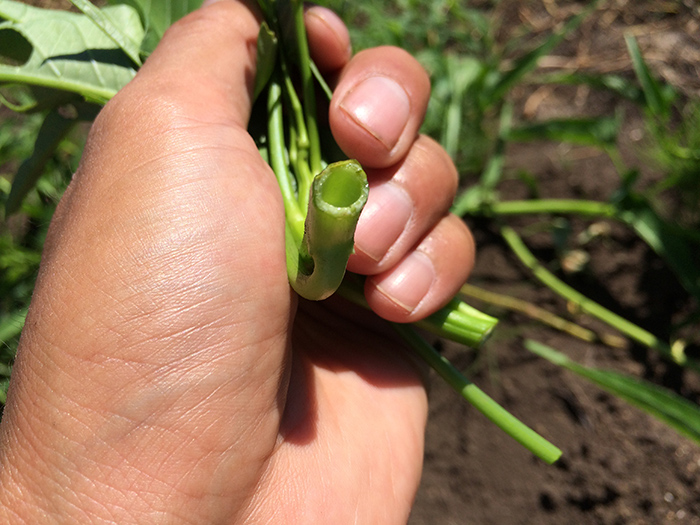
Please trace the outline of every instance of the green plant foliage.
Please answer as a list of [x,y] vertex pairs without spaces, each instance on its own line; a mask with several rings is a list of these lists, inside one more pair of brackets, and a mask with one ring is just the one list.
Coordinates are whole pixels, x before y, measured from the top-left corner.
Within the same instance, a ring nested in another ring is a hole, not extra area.
[[628,34],[625,39],[635,72],[640,83],[644,96],[646,109],[653,116],[657,118],[666,119],[670,116],[673,101],[676,97],[675,91],[667,85],[663,85],[657,81],[651,72],[644,59],[635,38]]
[[693,440],[700,443],[700,407],[670,391],[652,383],[613,371],[593,368],[581,365],[573,361],[563,354],[547,346],[532,340],[526,340],[524,346],[533,353],[557,365],[567,369],[591,381],[611,393],[623,399],[647,412]]
[[557,141],[581,145],[596,146],[601,148],[614,147],[617,142],[620,120],[615,117],[598,117],[600,118],[556,119],[528,124],[524,124],[511,128],[508,134],[508,140],[518,142],[542,140]]
[[141,54],[147,56],[153,51],[168,27],[190,12],[201,6],[203,0],[109,0],[109,4],[132,6],[139,14],[146,34],[136,41],[141,42]]
[[700,239],[689,231],[665,220],[654,210],[650,203],[640,197],[623,199],[618,205],[620,210],[617,215],[636,232],[657,254],[663,258],[676,275],[687,292],[692,295],[700,302],[700,267],[697,263],[697,258],[700,251]]
[[123,32],[118,24],[112,19],[108,10],[100,10],[88,0],[70,0],[73,4],[92,20],[94,24],[98,27],[133,61],[136,66],[141,66],[142,62],[140,56],[141,40],[132,38],[129,34]]
[[45,118],[40,129],[39,129],[32,154],[21,164],[14,177],[11,191],[5,203],[5,212],[8,216],[19,210],[22,201],[29,191],[35,187],[39,179],[43,175],[47,163],[57,148],[60,141],[64,139],[78,121],[88,121],[94,119],[97,114],[99,107],[89,103],[79,103],[71,106],[72,114],[68,113],[67,108],[50,110]]
[[[8,50],[19,44],[25,50],[32,49],[28,55],[25,51],[18,62],[16,56],[5,57],[19,63],[11,64],[6,63],[0,64],[0,85],[11,84],[21,84],[46,88],[76,94],[91,102],[104,103],[134,77],[136,71],[131,61],[117,44],[96,25],[90,17],[75,13],[37,8],[10,0],[4,0],[0,5],[0,19],[6,20],[0,24],[0,33],[11,39],[13,44]],[[137,12],[125,5],[104,8],[105,15],[131,40],[139,41],[143,40],[143,30]]]

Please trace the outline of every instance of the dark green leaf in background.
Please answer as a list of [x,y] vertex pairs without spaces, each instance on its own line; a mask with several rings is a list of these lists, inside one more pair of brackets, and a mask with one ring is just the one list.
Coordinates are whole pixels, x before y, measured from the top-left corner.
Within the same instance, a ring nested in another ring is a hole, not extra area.
[[563,354],[547,346],[532,340],[525,340],[525,347],[533,353],[575,373],[591,381],[611,393],[642,409],[693,440],[700,443],[700,407],[673,392],[652,383],[613,371],[586,367],[573,361]]

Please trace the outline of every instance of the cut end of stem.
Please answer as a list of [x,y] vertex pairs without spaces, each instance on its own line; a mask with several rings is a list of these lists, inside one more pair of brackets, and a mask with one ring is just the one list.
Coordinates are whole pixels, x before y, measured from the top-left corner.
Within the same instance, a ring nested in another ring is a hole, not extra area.
[[369,190],[366,175],[357,161],[349,160],[329,165],[314,179],[311,198],[309,202],[304,234],[301,245],[290,246],[288,237],[287,256],[290,282],[297,293],[306,299],[317,300],[325,299],[334,293],[340,285],[344,276],[348,260],[353,250],[355,230],[362,210],[367,200]]
[[330,165],[314,179],[313,190],[315,205],[320,209],[335,216],[358,215],[366,203],[368,195],[368,187],[366,175],[357,161],[351,160],[345,160]]

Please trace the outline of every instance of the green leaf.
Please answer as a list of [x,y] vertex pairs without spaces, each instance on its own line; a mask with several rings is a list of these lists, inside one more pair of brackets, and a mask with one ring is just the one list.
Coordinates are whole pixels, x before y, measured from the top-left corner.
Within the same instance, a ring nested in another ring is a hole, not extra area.
[[[10,0],[3,0],[0,4],[0,18],[5,19],[0,25],[0,34],[9,30],[15,40],[22,39],[31,49],[30,55],[21,57],[26,59],[14,64],[0,64],[0,84],[30,84],[79,94],[89,101],[103,104],[132,79],[136,71],[131,61],[117,45],[87,16],[65,11],[36,8]],[[127,5],[104,8],[105,13],[131,40],[142,41],[143,30],[137,13]]]
[[626,99],[641,105],[645,104],[646,100],[643,92],[636,83],[626,78],[619,75],[605,74],[600,75],[575,72],[559,72],[538,76],[536,80],[537,83],[559,84],[572,85],[585,85],[595,89],[606,90],[616,94]]
[[139,55],[141,43],[141,40],[134,40],[128,35],[122,32],[121,28],[115,24],[109,15],[109,11],[100,10],[88,0],[70,0],[83,14],[89,18],[121,49],[128,55],[137,67],[142,65],[141,59]]
[[97,115],[98,106],[83,103],[73,107],[75,114],[66,116],[65,112],[66,108],[55,109],[48,113],[39,131],[32,155],[21,164],[13,180],[11,191],[6,201],[5,210],[6,216],[17,211],[27,193],[34,187],[44,171],[46,164],[60,142],[79,120],[92,120]]
[[614,146],[617,141],[619,122],[617,118],[611,117],[600,117],[592,119],[555,119],[511,128],[508,134],[508,140],[523,142],[537,140],[549,140],[583,145],[603,147]]
[[667,424],[682,434],[700,443],[700,407],[673,392],[652,383],[613,371],[586,367],[571,360],[563,354],[547,346],[532,340],[526,340],[524,344],[527,349],[539,356],[557,365],[567,369],[591,381],[611,393],[638,407]]
[[697,263],[697,255],[700,251],[700,243],[698,239],[678,226],[668,222],[659,216],[649,203],[639,197],[634,199],[624,199],[618,204],[620,219],[631,227],[639,237],[643,239],[657,254],[663,258],[676,275],[686,291],[700,301],[700,267]]
[[203,0],[110,0],[110,4],[125,4],[134,8],[140,13],[142,22],[145,29],[145,35],[142,39],[141,50],[143,54],[148,55],[153,51],[165,32],[173,23],[201,6]]
[[258,97],[265,87],[270,79],[274,70],[277,58],[278,40],[275,34],[265,21],[261,25],[257,41],[257,57],[256,74],[254,92],[254,101]]
[[510,89],[514,86],[528,73],[535,69],[540,58],[550,53],[564,38],[572,33],[581,23],[594,7],[597,2],[592,2],[590,6],[581,13],[571,18],[560,31],[551,34],[538,46],[518,59],[515,63],[514,67],[505,72],[497,74],[491,77],[489,88],[483,91],[483,102],[485,106],[489,106],[501,100]]
[[[6,344],[13,338],[20,334],[24,325],[27,314],[27,308],[12,312],[0,318],[0,344]],[[0,374],[4,374],[1,370]]]
[[449,83],[450,101],[445,114],[443,133],[441,142],[450,156],[453,160],[457,154],[460,141],[461,128],[463,119],[463,108],[465,95],[469,89],[482,75],[483,69],[481,62],[471,56],[450,54],[446,57],[447,77]]
[[668,118],[670,114],[672,102],[676,95],[671,90],[665,89],[653,76],[642,55],[636,40],[632,35],[626,35],[625,39],[632,62],[635,73],[642,87],[646,102],[646,106],[653,116],[664,118]]

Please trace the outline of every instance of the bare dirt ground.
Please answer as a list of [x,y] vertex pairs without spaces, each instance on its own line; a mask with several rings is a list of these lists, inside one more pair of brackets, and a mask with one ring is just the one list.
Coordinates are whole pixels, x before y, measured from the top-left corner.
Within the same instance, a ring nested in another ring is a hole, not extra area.
[[[521,345],[525,337],[546,343],[584,364],[623,371],[658,382],[696,402],[700,401],[700,381],[634,344],[622,349],[582,342],[536,324],[522,316],[507,315],[482,353],[475,355],[450,345],[444,345],[445,354],[463,370],[474,370],[473,379],[505,407],[563,449],[563,458],[554,467],[539,462],[436,379],[432,385],[429,427],[427,431],[424,476],[410,521],[411,525],[438,524],[518,525],[523,524],[700,524],[700,447],[643,413],[586,382],[528,353]],[[648,62],[657,74],[686,95],[700,94],[700,13],[696,2],[620,1],[605,2],[571,39],[540,64],[545,70],[559,68],[632,74],[623,34],[635,34]],[[569,283],[607,307],[661,336],[667,334],[673,316],[687,301],[672,274],[646,246],[623,227],[612,225],[610,232],[591,246],[591,264],[585,273],[568,277]],[[536,177],[542,197],[608,199],[618,184],[619,178],[607,156],[590,149],[532,144],[510,148],[509,171],[525,169]],[[472,223],[479,249],[476,268],[470,282],[483,288],[520,297],[551,310],[566,311],[566,304],[549,292],[527,280],[527,274],[485,224]],[[518,98],[526,118],[544,118],[601,114],[611,110],[612,98],[583,88],[524,87]],[[519,9],[502,9],[515,18],[511,23],[526,22],[545,31],[583,4],[548,1],[519,3]],[[638,164],[643,127],[631,107],[622,138],[623,153],[631,165]],[[527,238],[531,248],[546,261],[554,250],[548,235]],[[503,198],[524,198],[528,192],[523,184],[514,179],[503,185]],[[651,180],[659,175],[643,164],[643,176]],[[581,231],[588,223],[573,221],[574,232]],[[599,329],[602,325],[579,318],[582,324]]]

